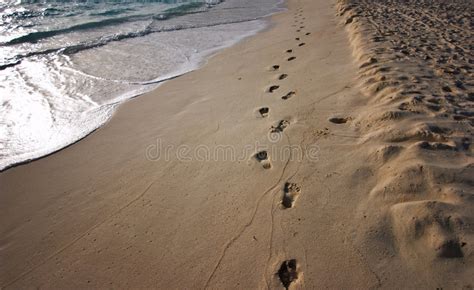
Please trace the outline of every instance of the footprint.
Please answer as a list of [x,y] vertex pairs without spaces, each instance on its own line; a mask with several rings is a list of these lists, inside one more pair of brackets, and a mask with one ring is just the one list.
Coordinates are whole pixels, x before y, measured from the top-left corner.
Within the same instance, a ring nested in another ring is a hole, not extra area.
[[291,61],[297,58],[293,56],[289,58],[288,57],[287,61]]
[[281,120],[278,124],[277,126],[272,126],[271,129],[271,133],[279,133],[284,131],[290,124],[291,123],[287,120]]
[[301,43],[297,45],[300,47],[306,45],[304,44],[306,43]]
[[267,107],[263,107],[258,110],[258,111],[263,118],[268,116],[269,112],[269,108]]
[[285,289],[289,289],[290,284],[298,279],[297,263],[296,259],[285,260],[281,265],[280,268],[277,273],[281,282],[285,288]]
[[298,37],[294,39],[297,41],[299,41],[301,39]]
[[304,34],[307,35],[307,36],[311,34],[312,33],[308,32]]
[[305,26],[301,26],[298,28],[302,29],[306,27]]
[[280,66],[278,65],[273,65],[270,70],[277,71],[275,70],[279,70]]
[[269,87],[268,92],[271,93],[272,93],[278,89],[280,87],[277,85],[273,85]]
[[293,207],[301,191],[300,187],[296,184],[294,183],[290,183],[287,182],[284,188],[284,192],[281,204],[285,209]]
[[302,30],[299,29],[297,30],[296,31],[296,32],[300,32]]
[[263,150],[255,154],[255,159],[261,163],[264,169],[269,169],[271,168],[271,164],[269,160],[268,159],[268,155],[267,151]]
[[291,91],[287,93],[287,94],[281,97],[283,98],[281,99],[286,100],[292,97],[297,93],[293,91]]
[[280,80],[282,80],[288,77],[288,75],[286,74],[282,74],[277,78]]
[[255,158],[259,161],[263,161],[268,159],[268,155],[267,151],[263,150],[265,151],[261,151],[255,154]]
[[329,117],[329,121],[336,124],[343,124],[347,122],[348,120],[348,118],[340,117],[331,117],[330,119]]
[[294,52],[293,51],[292,49],[289,49],[285,52],[290,53]]

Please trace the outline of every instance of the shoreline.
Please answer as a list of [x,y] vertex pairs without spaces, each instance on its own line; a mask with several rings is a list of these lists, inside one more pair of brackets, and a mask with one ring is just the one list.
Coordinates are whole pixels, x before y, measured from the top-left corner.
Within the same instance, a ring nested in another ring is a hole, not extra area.
[[[200,52],[198,55],[194,56],[190,64],[179,67],[176,71],[152,80],[137,83],[135,84],[148,85],[153,85],[153,88],[146,89],[142,88],[136,91],[131,91],[123,93],[105,104],[93,109],[92,111],[96,111],[97,109],[110,111],[107,115],[103,117],[104,121],[93,127],[94,128],[80,137],[69,143],[58,146],[50,150],[46,150],[37,157],[29,158],[25,160],[11,163],[2,167],[0,165],[0,173],[8,170],[14,167],[30,163],[40,159],[45,158],[62,150],[86,138],[100,128],[110,121],[119,106],[121,106],[130,100],[156,90],[165,82],[178,78],[184,75],[200,69],[202,66],[206,65],[207,61],[215,55],[228,48],[233,46],[246,38],[251,37],[266,29],[270,26],[268,18],[272,16],[265,16],[254,20],[244,21],[245,23],[256,22],[262,22],[254,30],[246,33],[217,47]],[[223,26],[236,24],[234,22],[229,24],[219,24]],[[282,12],[275,12],[268,15],[271,15]]]
[[[381,94],[399,90],[383,90],[384,81],[391,82],[391,75],[377,80],[378,90],[367,72],[379,72],[386,65],[394,72],[400,71],[397,60],[385,61],[383,53],[372,62],[365,48],[359,48],[364,58],[354,58],[352,27],[367,17],[350,1],[346,10],[339,1],[288,0],[287,11],[271,16],[271,27],[211,57],[200,69],[164,83],[156,90],[130,100],[118,108],[112,119],[87,138],[45,158],[1,172],[0,217],[0,256],[9,263],[0,264],[0,287],[20,289],[31,287],[62,288],[204,288],[208,289],[303,288],[458,288],[472,285],[469,267],[472,263],[469,190],[470,156],[458,142],[456,149],[439,151],[434,142],[452,144],[443,130],[430,133],[436,118],[421,126],[431,115],[401,113]],[[225,147],[232,153],[246,152],[246,158],[205,159]],[[442,122],[458,134],[465,124]],[[166,148],[168,155],[153,154],[155,148]],[[395,133],[396,127],[409,134],[403,136]],[[192,155],[179,155],[186,147]],[[373,44],[371,39],[360,43]]]

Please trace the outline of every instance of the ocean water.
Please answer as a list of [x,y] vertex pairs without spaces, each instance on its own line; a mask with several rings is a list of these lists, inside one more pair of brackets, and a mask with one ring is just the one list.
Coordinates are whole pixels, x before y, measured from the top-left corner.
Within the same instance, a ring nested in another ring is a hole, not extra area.
[[164,81],[195,69],[211,54],[257,32],[265,26],[263,17],[282,10],[281,0],[208,0],[196,1],[174,0],[148,1],[49,1],[21,0],[0,3],[0,170],[56,151],[82,138],[106,122],[120,103],[155,88]]

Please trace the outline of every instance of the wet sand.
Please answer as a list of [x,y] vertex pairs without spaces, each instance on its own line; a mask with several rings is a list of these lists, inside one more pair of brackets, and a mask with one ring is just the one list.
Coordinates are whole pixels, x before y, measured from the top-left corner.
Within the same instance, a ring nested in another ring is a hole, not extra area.
[[[198,288],[224,289],[269,288],[460,288],[473,286],[473,245],[472,149],[470,145],[472,122],[472,77],[469,60],[461,65],[447,60],[456,67],[427,65],[401,51],[400,57],[389,47],[399,47],[410,54],[416,52],[418,35],[400,33],[415,25],[398,20],[382,21],[384,13],[406,13],[395,2],[345,2],[289,0],[287,12],[272,16],[270,28],[212,57],[202,69],[166,83],[155,91],[130,101],[121,107],[110,122],[83,140],[48,157],[0,172],[0,258],[0,287],[5,288]],[[469,59],[472,35],[454,44],[454,51]],[[457,68],[459,72],[454,79],[437,74],[440,70]],[[437,22],[440,16],[420,14],[401,19],[425,17]]]

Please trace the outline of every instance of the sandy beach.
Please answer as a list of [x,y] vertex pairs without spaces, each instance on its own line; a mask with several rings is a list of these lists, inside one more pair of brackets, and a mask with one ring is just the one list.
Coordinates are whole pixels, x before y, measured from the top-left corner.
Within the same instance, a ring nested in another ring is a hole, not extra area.
[[422,1],[356,1],[288,0],[288,10],[269,17],[269,28],[213,56],[202,68],[165,83],[156,90],[124,103],[106,125],[74,144],[52,155],[0,172],[0,287],[7,289],[42,288],[52,289],[123,288],[160,289],[355,289],[381,288],[396,289],[472,289],[474,285],[474,214],[472,138],[473,114],[472,31],[470,2],[457,2],[442,6]]

